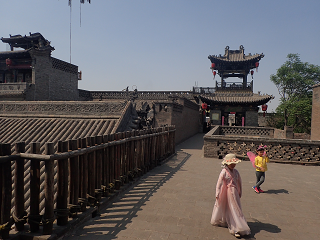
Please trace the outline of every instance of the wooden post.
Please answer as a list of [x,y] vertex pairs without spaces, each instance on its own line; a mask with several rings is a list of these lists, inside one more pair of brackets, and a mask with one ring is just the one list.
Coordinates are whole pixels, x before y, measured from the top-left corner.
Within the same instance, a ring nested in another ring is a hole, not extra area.
[[[78,203],[79,191],[79,162],[78,157],[72,157],[69,162],[70,164],[69,170],[70,172],[70,199],[69,203],[75,205],[79,204]],[[76,150],[78,149],[77,144],[77,140],[69,140],[69,150],[71,151]]]
[[[120,174],[120,155],[119,157],[120,151],[120,145],[117,144],[115,147],[115,177],[116,181],[119,180]],[[115,139],[116,141],[120,140],[120,136],[119,133],[116,133],[115,135]]]
[[[40,161],[38,160],[31,160],[31,164],[30,169],[31,167],[30,176],[30,212],[29,219],[30,231],[33,232],[37,232],[39,229],[39,225],[41,220],[41,216],[39,215],[40,197]],[[40,143],[38,142],[34,142],[30,144],[31,149],[31,153],[35,154],[39,154],[40,152]]]
[[[126,180],[128,183],[129,178],[128,174],[130,170],[130,163],[131,155],[130,157],[131,151],[131,143],[129,140],[126,144],[125,153],[125,170]],[[126,139],[129,139],[131,136],[131,132],[127,131],[125,135]]]
[[[111,146],[109,149],[109,162],[110,160],[109,167],[110,165],[109,172],[109,181],[110,183],[114,183],[115,179],[115,146]],[[109,136],[109,140],[110,142],[114,141],[114,139],[115,135],[113,134],[112,134]]]
[[[8,228],[2,230],[2,239],[6,239],[9,238],[9,233],[11,225],[10,220],[11,203],[12,195],[12,184],[11,165],[11,161],[7,161],[7,162],[0,164],[1,170],[2,185],[1,204],[1,216],[0,225],[8,223]],[[3,143],[5,144],[0,144],[1,150],[1,155],[3,156],[7,155],[11,155],[11,144]]]
[[[45,178],[45,210],[43,222],[43,234],[48,235],[52,234],[54,217],[54,160],[46,160],[45,163],[45,173],[46,171]],[[54,153],[54,143],[46,143],[45,146],[45,153],[46,155],[50,155]]]
[[[110,147],[108,147],[103,150],[102,168],[103,169],[102,174],[102,184],[107,188],[109,184],[109,167],[110,169],[109,162],[109,155]],[[108,143],[109,139],[109,135],[103,135],[103,143]],[[105,196],[107,193],[108,192],[105,192]]]
[[[118,143],[115,147],[115,189],[118,190],[120,189],[120,184],[121,186],[120,179],[120,174],[121,156],[121,151],[120,146]],[[115,139],[116,141],[120,140],[120,133],[116,133],[115,135]]]
[[[89,201],[92,206],[93,205],[95,201],[95,154],[94,152],[90,152],[88,155],[88,187]],[[90,137],[87,137],[87,142],[88,146],[94,146],[95,142],[94,143],[94,138]]]
[[[88,184],[88,154],[83,154],[85,155],[81,155],[79,159],[80,169],[80,197],[82,202],[80,206],[80,211],[84,212],[86,209],[88,198],[87,200]],[[81,148],[87,148],[87,140],[86,138],[82,138],[81,141]]]
[[[134,140],[130,141],[130,148],[129,157],[130,155],[129,162],[129,170],[131,173],[131,180],[133,180],[134,163],[134,141],[132,141]],[[131,131],[131,133],[130,137],[134,137],[135,133],[134,131]]]
[[[127,143],[125,142],[121,144],[120,145],[120,157],[121,155],[120,162],[120,174],[121,174],[120,178],[122,185],[123,185],[126,180],[125,181],[126,175],[126,155]],[[126,134],[127,133],[123,132],[120,134],[121,138],[119,139],[124,139],[126,138]]]
[[[148,137],[150,136],[146,137],[144,141],[145,143],[145,151],[146,149],[145,153],[144,162],[145,168],[145,172],[148,172],[149,170],[150,153],[150,137]],[[146,135],[150,132],[148,130],[144,130],[144,135]]]
[[[102,151],[104,150],[97,150],[96,153],[96,176],[95,187],[98,191],[99,190],[101,189],[102,181]],[[102,143],[102,136],[96,136],[96,143],[97,145],[101,145]]]
[[[16,218],[21,218],[22,215],[23,217],[24,211],[24,163],[24,159],[17,159],[15,163],[14,185],[15,201],[15,211],[14,216],[15,214]],[[15,149],[16,153],[24,153],[25,151],[25,142],[20,142],[15,144]],[[19,222],[15,222],[15,229],[18,231],[23,231],[24,229],[24,222],[22,221],[17,221]]]
[[[142,172],[141,171],[143,168],[142,164],[143,160],[142,147],[142,140],[140,139],[139,138],[137,147],[138,155],[138,162],[139,176],[140,176]],[[142,130],[138,130],[139,134],[139,136],[142,136],[143,135],[143,131]]]
[[[61,159],[59,160],[58,161],[58,168],[57,181],[58,185],[57,198],[57,225],[59,226],[63,226],[67,224],[68,222],[68,217],[69,213],[68,206],[68,159]],[[68,141],[59,141],[58,144],[58,152],[68,152]]]

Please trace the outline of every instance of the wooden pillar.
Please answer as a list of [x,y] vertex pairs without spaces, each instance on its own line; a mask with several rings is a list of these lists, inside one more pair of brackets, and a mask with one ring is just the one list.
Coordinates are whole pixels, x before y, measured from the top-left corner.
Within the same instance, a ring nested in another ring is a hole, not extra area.
[[[57,225],[62,226],[66,225],[68,222],[68,217],[69,213],[68,206],[68,172],[69,174],[68,167],[68,159],[66,158],[67,159],[62,159],[58,160],[57,182],[58,186],[57,197],[57,204],[56,208],[57,214]],[[59,141],[58,144],[58,152],[68,152],[68,141]]]
[[[54,160],[46,160],[45,163],[45,173],[46,171],[45,178],[45,210],[43,222],[43,234],[48,235],[52,234],[54,217]],[[46,143],[45,146],[45,153],[46,155],[50,155],[54,153],[54,143]]]
[[[110,163],[109,167],[110,165],[109,172],[109,181],[110,183],[114,183],[115,181],[115,146],[111,146],[110,148],[109,146],[109,160],[110,162],[109,165]],[[112,133],[109,137],[109,142],[113,142],[115,138],[115,135],[113,134]]]
[[245,71],[243,78],[243,89],[246,89],[247,87],[247,77],[249,73],[249,71]]
[[[19,219],[24,215],[24,163],[24,159],[17,159],[15,163],[14,185],[15,201],[15,211],[14,215]],[[25,142],[19,142],[15,144],[15,149],[16,153],[24,153],[25,151]],[[15,229],[18,231],[23,231],[24,229],[24,221],[19,220],[18,222],[15,222]]]
[[[7,224],[8,227],[2,230],[2,239],[6,239],[9,238],[9,233],[12,223],[13,225],[12,219],[10,219],[11,204],[12,194],[12,186],[11,165],[11,161],[7,161],[4,163],[0,164],[1,184],[1,208],[1,213],[0,225]],[[9,144],[3,143],[5,144],[0,144],[1,155],[3,156],[7,155],[11,155],[11,144]]]
[[[70,199],[69,203],[74,205],[78,205],[79,189],[79,161],[78,157],[72,157],[69,162],[70,166],[69,168],[70,174]],[[69,140],[69,149],[70,151],[77,150],[78,148],[77,144],[77,140]]]
[[[142,138],[139,140],[140,144],[140,167],[139,167],[141,171],[141,174],[143,174],[145,170],[144,157],[144,139]],[[144,134],[144,131],[142,130],[139,131],[140,135],[141,136],[145,135]]]
[[[38,160],[33,159],[32,161],[31,159],[30,174],[30,212],[29,219],[30,231],[33,232],[37,232],[39,229],[39,225],[41,220],[41,216],[39,215],[40,203],[40,161]],[[32,154],[39,154],[40,152],[40,143],[38,142],[34,142],[30,144],[31,149],[30,149]]]
[[[121,157],[121,149],[119,144],[116,144],[115,149],[115,189],[118,190],[120,189],[121,182],[120,181],[120,175]],[[120,133],[116,133],[115,136],[115,140],[118,141],[120,140]]]
[[[96,176],[95,187],[97,190],[101,190],[102,189],[101,184],[102,186],[102,151],[104,150],[97,150],[96,153]],[[97,145],[101,145],[103,140],[102,136],[96,136],[96,143]]]
[[[80,176],[80,192],[79,197],[80,207],[80,211],[83,212],[86,210],[87,203],[88,201],[87,197],[88,187],[88,154],[84,154],[80,156],[79,156]],[[81,145],[80,143],[81,148],[87,148],[87,139],[85,138],[81,138],[83,139],[80,139]],[[80,201],[81,199],[81,203]]]
[[[103,149],[102,167],[102,185],[106,188],[108,188],[109,184],[109,170],[110,166],[109,159],[109,153],[110,147],[107,147]],[[109,135],[103,135],[103,143],[108,143],[109,141]],[[104,194],[104,196],[107,196],[107,191],[105,191]]]
[[[137,139],[135,142],[135,163],[136,167],[135,165],[136,170],[140,169],[140,162],[141,164],[140,160],[141,162],[140,155],[140,139]],[[140,131],[137,130],[136,132],[136,136],[140,136]]]
[[[92,206],[95,202],[95,152],[93,151],[88,154],[88,186],[89,202]],[[95,145],[95,141],[94,137],[87,137],[87,142],[88,146],[93,146]]]
[[[125,169],[126,181],[129,181],[130,163],[131,155],[130,157],[131,151],[131,141],[127,141],[125,151]],[[129,131],[127,131],[125,135],[125,138],[129,140],[131,136],[131,132]]]

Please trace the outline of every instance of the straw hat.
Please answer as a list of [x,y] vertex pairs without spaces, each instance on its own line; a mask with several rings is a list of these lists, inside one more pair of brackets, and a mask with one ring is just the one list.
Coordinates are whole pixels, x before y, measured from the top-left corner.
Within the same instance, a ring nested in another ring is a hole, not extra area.
[[227,154],[224,158],[222,162],[222,165],[225,165],[236,164],[242,161],[238,159],[235,154]]

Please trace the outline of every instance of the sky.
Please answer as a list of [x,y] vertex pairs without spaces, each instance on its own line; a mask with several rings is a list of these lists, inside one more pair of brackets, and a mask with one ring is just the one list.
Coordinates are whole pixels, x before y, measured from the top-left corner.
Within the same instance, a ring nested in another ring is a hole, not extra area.
[[[189,91],[193,86],[204,87],[214,87],[216,80],[220,80],[217,74],[214,80],[210,67],[209,55],[223,55],[226,45],[232,50],[238,50],[241,44],[245,47],[245,55],[262,53],[266,56],[261,59],[258,70],[253,74],[254,93],[269,94],[275,97],[268,105],[268,112],[274,111],[279,103],[279,96],[277,88],[270,80],[270,75],[275,73],[286,61],[288,53],[298,53],[303,62],[320,65],[320,0],[297,1],[273,0],[264,1],[260,0],[145,0],[91,0],[91,3],[80,4],[80,0],[72,0],[71,9],[68,5],[68,0],[1,0],[0,11],[0,37],[6,38],[10,35],[26,35],[37,32],[41,33],[55,49],[52,53],[53,57],[76,64],[82,72],[82,78],[79,82],[79,89],[98,91],[121,91],[128,86],[130,90],[136,89],[142,91]],[[9,50],[7,44],[0,42],[0,51]]]

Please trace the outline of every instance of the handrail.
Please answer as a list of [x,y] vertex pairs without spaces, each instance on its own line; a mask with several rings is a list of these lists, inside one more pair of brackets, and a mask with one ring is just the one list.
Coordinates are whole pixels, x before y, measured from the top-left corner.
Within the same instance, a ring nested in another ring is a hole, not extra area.
[[63,153],[57,153],[49,155],[41,154],[21,153],[13,155],[1,156],[0,157],[0,164],[9,161],[21,159],[21,158],[25,159],[44,160],[42,161],[51,160],[57,160],[74,157],[78,156],[98,150],[100,150],[110,146],[120,145],[121,144],[149,137],[158,136],[166,133],[175,132],[175,130],[169,130],[164,132],[158,133],[149,134],[138,136],[136,136],[111,142],[105,143],[95,146],[80,149]]
[[[107,135],[90,137],[58,142],[58,152],[54,154],[54,143],[49,142],[45,144],[45,154],[40,154],[40,143],[30,143],[30,153],[24,152],[27,147],[24,142],[15,143],[15,154],[11,156],[11,143],[0,143],[0,170],[2,177],[0,184],[1,193],[0,204],[5,211],[0,212],[0,238],[4,239],[9,238],[9,231],[14,223],[18,232],[24,231],[24,226],[27,219],[30,226],[31,232],[38,232],[42,227],[42,234],[51,235],[54,227],[53,222],[57,219],[57,226],[67,225],[70,217],[76,217],[78,211],[83,212],[90,208],[96,208],[100,203],[102,198],[119,189],[121,185],[140,176],[156,166],[163,160],[175,152],[175,130],[174,126],[143,130],[136,130],[129,132],[123,132]],[[23,185],[26,181],[25,175],[30,179],[30,191],[26,199]],[[12,164],[14,164],[14,177],[11,172]],[[43,208],[45,215],[39,216]],[[22,169],[28,169],[29,173],[25,173]],[[24,209],[29,209],[29,213],[25,213]],[[11,202],[15,203],[12,211]],[[40,176],[44,169],[44,176]],[[26,164],[31,167],[25,168]],[[14,185],[7,183],[14,182]],[[40,191],[44,187],[43,193]]]

